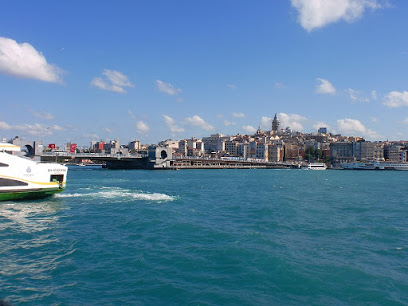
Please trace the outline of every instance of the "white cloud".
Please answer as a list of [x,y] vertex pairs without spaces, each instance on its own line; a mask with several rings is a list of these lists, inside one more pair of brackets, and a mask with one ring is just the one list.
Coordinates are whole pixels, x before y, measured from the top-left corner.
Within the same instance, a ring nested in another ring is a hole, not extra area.
[[317,78],[317,79],[320,83],[320,84],[316,86],[316,93],[321,94],[334,94],[336,93],[336,89],[335,88],[328,80],[320,78]]
[[281,128],[284,128],[289,127],[294,130],[300,131],[304,129],[303,128],[302,122],[308,121],[307,120],[307,118],[297,114],[293,114],[279,113],[278,116],[279,119],[281,124]]
[[338,128],[341,132],[347,135],[352,135],[356,133],[361,135],[365,133],[366,132],[366,128],[365,127],[359,120],[346,118],[347,119],[343,119],[337,120]]
[[99,139],[101,138],[96,134],[86,134],[82,136],[85,138],[92,139],[92,140]]
[[27,43],[18,43],[14,40],[9,38],[0,37],[0,72],[17,77],[34,79],[47,82],[60,83],[62,82],[62,70],[57,66],[48,64],[46,58],[31,45]]
[[349,97],[350,99],[355,102],[366,102],[366,103],[370,102],[370,100],[369,98],[360,96],[360,92],[350,88],[349,88],[344,91],[349,95]]
[[232,84],[227,84],[227,87],[233,90],[236,90],[238,87],[236,85]]
[[176,125],[174,119],[169,116],[165,115],[163,115],[163,117],[165,121],[165,123],[169,129],[171,133],[179,133],[184,132],[184,129]]
[[140,133],[144,133],[149,131],[150,129],[148,125],[144,122],[142,121],[138,121],[136,124],[136,130]]
[[112,133],[112,130],[110,128],[106,127],[105,126],[104,131],[108,133]]
[[35,117],[40,119],[47,120],[54,120],[54,116],[48,112],[38,112],[34,111],[31,113],[33,113]]
[[103,77],[95,77],[91,82],[92,86],[100,89],[120,93],[126,93],[124,87],[134,87],[134,85],[128,80],[127,76],[120,72],[119,71],[104,69],[103,74],[102,72]]
[[[408,117],[406,117],[402,122],[403,124],[407,124],[408,126]],[[0,123],[1,125],[1,121]]]
[[372,99],[375,100],[377,99],[377,92],[374,90],[372,90],[371,95]]
[[375,123],[376,121],[377,123],[377,118],[375,117],[370,117],[371,122]]
[[380,135],[376,132],[370,129],[367,129],[359,120],[355,119],[345,118],[347,119],[343,119],[337,120],[337,122],[338,128],[341,133],[348,136],[363,136],[367,137],[371,139],[378,139],[382,137],[381,135]]
[[1,120],[0,125],[0,130],[11,130],[20,133],[24,135],[41,136],[52,135],[54,131],[62,131],[65,129],[57,125],[50,126],[44,125],[38,123],[32,124],[26,124],[28,123],[23,124],[11,125]]
[[177,95],[182,92],[182,90],[178,88],[175,88],[172,84],[168,83],[166,83],[160,80],[156,80],[156,84],[157,88],[159,91],[171,96]]
[[384,136],[380,134],[377,133],[377,132],[370,129],[367,129],[365,136],[369,139],[374,140],[378,140],[384,138]]
[[291,0],[291,5],[299,12],[298,21],[304,29],[309,32],[315,29],[324,27],[329,24],[344,20],[348,22],[352,22],[362,17],[366,9],[370,9],[374,10],[383,7],[383,5],[379,3],[384,1],[377,0]]
[[235,124],[237,123],[233,122],[227,120],[224,120],[224,125],[227,126],[232,126],[237,125]]
[[0,121],[0,130],[7,130],[11,129],[11,126],[5,122],[4,121]]
[[208,123],[203,119],[197,115],[194,115],[194,116],[186,118],[186,123],[193,126],[197,126],[203,129],[204,130],[209,131],[214,130],[214,127]]
[[36,123],[34,124],[27,124],[17,125],[12,127],[14,130],[21,131],[30,135],[34,136],[38,136],[53,135],[52,128],[51,128],[47,126],[39,124],[40,123]]
[[385,97],[383,104],[390,108],[395,108],[404,106],[408,106],[408,91],[399,92],[397,91],[393,91],[389,93]]
[[315,130],[317,130],[322,127],[326,127],[329,131],[330,127],[327,123],[320,121],[318,121],[314,123],[313,126]]
[[242,126],[242,127],[247,134],[253,134],[258,130],[252,126],[248,125],[246,126]]
[[57,125],[55,125],[51,128],[56,131],[61,131],[66,130],[62,127]]
[[245,114],[243,113],[234,113],[236,112],[232,113],[232,116],[236,118],[244,118],[245,116]]
[[282,89],[287,87],[282,83],[280,82],[275,82],[275,88],[277,88]]
[[262,128],[267,129],[267,130],[271,129],[272,123],[272,121],[273,119],[269,117],[263,116],[261,118],[261,124]]

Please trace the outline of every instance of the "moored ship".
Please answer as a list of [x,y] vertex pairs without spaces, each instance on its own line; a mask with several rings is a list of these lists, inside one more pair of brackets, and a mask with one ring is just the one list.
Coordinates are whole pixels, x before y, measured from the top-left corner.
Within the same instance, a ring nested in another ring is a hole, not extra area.
[[326,170],[327,168],[326,164],[324,163],[309,163],[306,165],[301,167],[301,169],[306,170]]
[[346,162],[341,164],[341,168],[348,170],[393,170],[408,171],[408,163],[404,162],[388,162],[373,161],[369,162]]
[[20,200],[27,199],[44,198],[60,192],[64,190],[66,185],[67,167],[56,163],[42,163],[36,162],[28,158],[21,157],[13,154],[14,153],[20,151],[20,147],[7,143],[0,143],[0,200]]

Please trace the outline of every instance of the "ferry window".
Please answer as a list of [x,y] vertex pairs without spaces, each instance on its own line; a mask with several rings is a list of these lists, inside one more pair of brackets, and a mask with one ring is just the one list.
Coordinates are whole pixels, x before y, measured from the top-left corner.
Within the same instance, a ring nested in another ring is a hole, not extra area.
[[0,179],[0,186],[4,187],[5,186],[26,186],[29,184],[27,183],[11,179],[1,178]]
[[57,181],[61,183],[62,182],[63,182],[64,175],[51,175],[50,178],[50,182]]
[[0,167],[9,167],[9,165],[8,164],[0,163]]

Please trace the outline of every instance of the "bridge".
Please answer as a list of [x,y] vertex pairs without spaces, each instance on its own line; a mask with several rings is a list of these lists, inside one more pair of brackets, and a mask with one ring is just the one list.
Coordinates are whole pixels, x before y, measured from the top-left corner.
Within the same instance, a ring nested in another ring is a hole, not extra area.
[[41,161],[52,162],[56,162],[66,164],[74,164],[87,163],[102,164],[109,169],[149,169],[153,170],[158,169],[168,170],[191,169],[283,169],[298,168],[297,164],[282,162],[268,162],[264,160],[254,159],[247,159],[235,157],[229,158],[189,157],[183,157],[173,156],[171,148],[165,147],[150,147],[148,151],[144,154],[130,154],[126,155],[120,154],[80,153],[56,152],[44,152],[41,156]]

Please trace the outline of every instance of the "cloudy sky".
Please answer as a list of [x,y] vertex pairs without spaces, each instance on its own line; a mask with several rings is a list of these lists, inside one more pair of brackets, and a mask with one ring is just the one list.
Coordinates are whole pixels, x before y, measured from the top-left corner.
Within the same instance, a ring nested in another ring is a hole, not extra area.
[[370,140],[391,140],[408,139],[408,42],[406,31],[408,27],[408,2],[393,0],[289,0],[275,1],[207,0],[73,1],[14,1],[3,2],[0,15],[0,137],[6,139],[17,135],[29,139],[61,144],[70,141],[86,146],[93,139],[119,139],[122,144],[137,139],[145,143],[155,143],[161,140],[206,136],[216,132],[226,134],[253,133],[259,125],[269,131],[272,116],[277,112],[283,126],[310,133],[325,125],[331,132],[365,137]]

